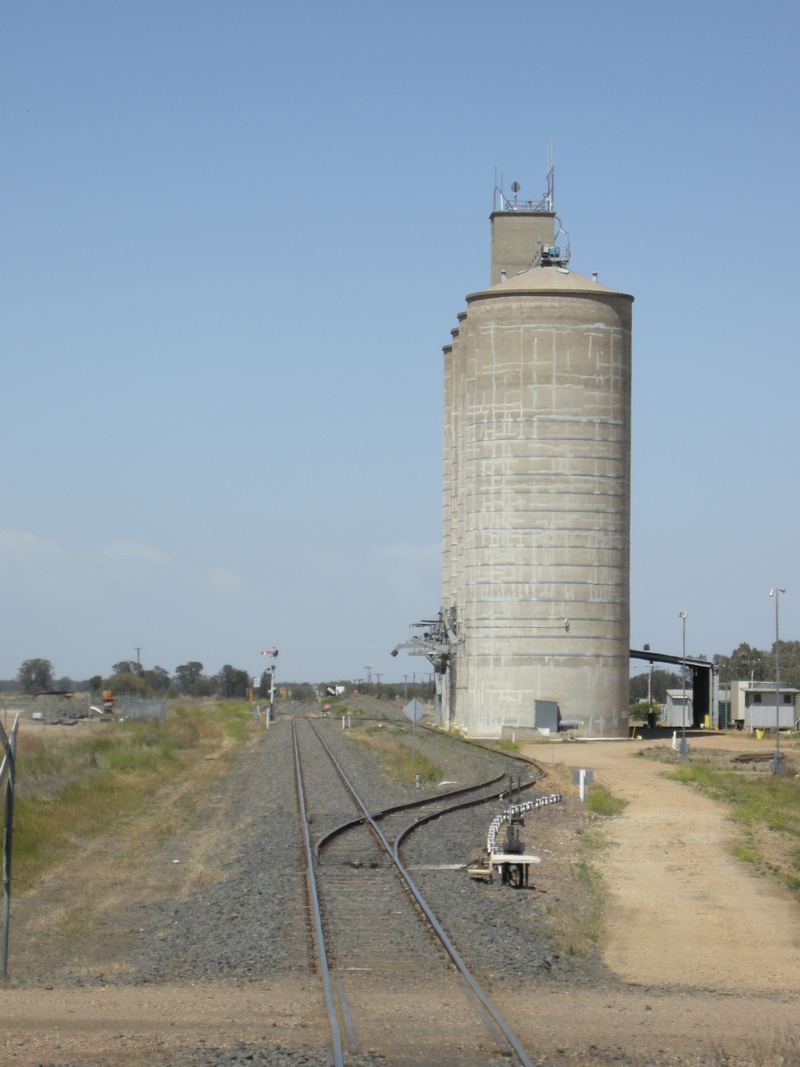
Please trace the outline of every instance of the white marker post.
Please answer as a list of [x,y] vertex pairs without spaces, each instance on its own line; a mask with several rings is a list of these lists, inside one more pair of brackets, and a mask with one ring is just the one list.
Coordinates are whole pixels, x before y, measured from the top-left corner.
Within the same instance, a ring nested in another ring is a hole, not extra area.
[[580,797],[581,802],[585,802],[586,796],[586,786],[593,784],[593,771],[585,768],[573,769],[573,785],[579,785]]

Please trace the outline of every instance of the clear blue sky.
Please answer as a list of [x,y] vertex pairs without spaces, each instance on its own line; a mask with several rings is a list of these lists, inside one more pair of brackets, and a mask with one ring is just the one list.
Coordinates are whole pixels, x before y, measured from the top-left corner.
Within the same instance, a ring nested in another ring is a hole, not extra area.
[[488,224],[495,164],[530,197],[544,192],[545,146],[555,139],[556,205],[572,237],[573,268],[635,295],[631,642],[679,651],[681,609],[689,610],[689,652],[727,652],[742,639],[766,647],[774,635],[770,586],[784,584],[782,636],[800,638],[798,462],[798,21],[796,3],[482,3],[44,2],[14,0],[0,6],[0,119],[2,418],[0,422],[0,677],[12,677],[24,657],[47,656],[59,674],[86,677],[143,648],[143,661],[171,669],[188,659],[258,669],[260,649],[278,644],[283,678],[354,677],[369,663],[394,678],[425,663],[387,655],[410,623],[439,609],[441,465],[441,350],[467,293],[488,283]]

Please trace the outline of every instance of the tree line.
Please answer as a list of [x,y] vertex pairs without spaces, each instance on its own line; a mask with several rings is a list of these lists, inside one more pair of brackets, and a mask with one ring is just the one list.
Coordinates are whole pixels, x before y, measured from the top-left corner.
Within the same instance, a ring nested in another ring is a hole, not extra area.
[[[106,677],[98,674],[81,683],[74,683],[67,677],[55,680],[52,662],[43,658],[26,659],[17,671],[16,684],[7,682],[5,688],[14,688],[29,694],[63,690],[82,691],[101,691],[110,688],[114,693],[139,695],[143,697],[177,697],[182,695],[196,697],[217,696],[226,699],[247,697],[251,682],[250,673],[226,663],[215,675],[204,674],[204,665],[199,660],[176,666],[173,674],[161,666],[146,668],[137,661],[123,660],[112,665],[111,673]],[[268,671],[262,674],[260,696],[269,688]]]

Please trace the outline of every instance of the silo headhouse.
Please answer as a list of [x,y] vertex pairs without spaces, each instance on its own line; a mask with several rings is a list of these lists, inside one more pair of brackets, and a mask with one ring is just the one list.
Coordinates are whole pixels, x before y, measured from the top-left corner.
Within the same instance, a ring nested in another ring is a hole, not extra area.
[[509,199],[497,188],[491,220],[490,287],[470,294],[444,353],[443,608],[438,631],[425,637],[439,642],[432,660],[441,674],[441,718],[465,727],[472,736],[497,737],[553,726],[554,717],[582,723],[581,732],[593,735],[623,735],[627,730],[629,659],[629,599],[632,298],[571,270],[569,240],[554,210],[551,167],[547,197],[537,203]]

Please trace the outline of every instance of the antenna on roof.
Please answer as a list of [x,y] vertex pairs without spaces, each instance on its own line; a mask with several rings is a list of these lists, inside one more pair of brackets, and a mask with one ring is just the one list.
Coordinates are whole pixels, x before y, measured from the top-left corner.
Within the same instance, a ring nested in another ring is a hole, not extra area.
[[509,209],[510,203],[504,194],[504,179],[503,172],[500,173],[500,182],[498,186],[497,177],[497,167],[495,167],[495,182],[493,198],[493,211],[498,211],[498,197],[499,199],[499,211],[505,211]]
[[546,199],[548,203],[548,210],[554,211],[554,172],[553,151],[554,145],[552,136],[547,146],[547,171],[546,175],[547,183],[547,190]]

